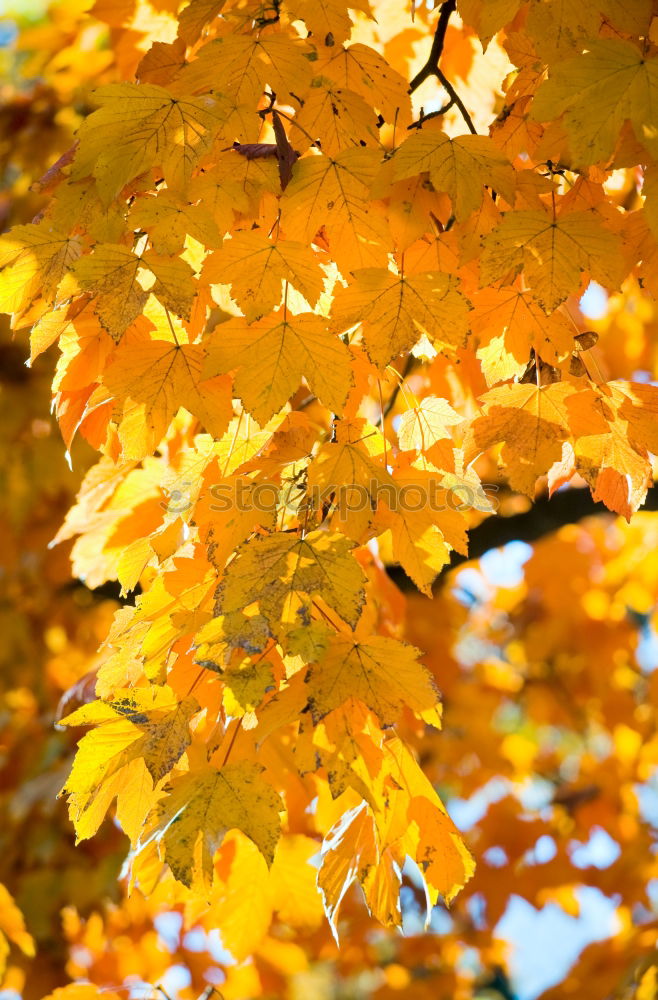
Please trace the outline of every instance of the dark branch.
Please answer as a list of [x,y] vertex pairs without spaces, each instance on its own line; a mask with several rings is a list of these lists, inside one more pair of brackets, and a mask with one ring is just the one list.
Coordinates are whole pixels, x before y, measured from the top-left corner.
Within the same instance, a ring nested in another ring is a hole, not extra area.
[[477,134],[476,129],[469,113],[465,107],[461,99],[452,85],[445,76],[441,70],[437,67],[436,74],[442,85],[449,95],[454,103],[459,109],[469,129],[472,134]]
[[439,62],[443,49],[447,27],[450,17],[456,8],[456,0],[446,0],[442,6],[431,49],[427,61],[410,83],[409,92],[413,93],[423,82],[431,76],[438,76],[439,70]]
[[421,107],[421,111],[420,118],[416,121],[411,123],[407,128],[410,130],[421,128],[427,120],[434,118],[443,116],[453,105],[455,103],[453,98],[452,98],[440,108],[432,112],[426,114]]
[[442,6],[431,49],[425,64],[410,83],[409,93],[413,93],[423,82],[431,76],[435,76],[449,95],[450,101],[440,110],[427,115],[421,114],[421,118],[418,123],[414,123],[413,127],[420,127],[426,119],[443,115],[453,104],[457,106],[471,133],[477,134],[471,117],[453,86],[439,67],[439,63],[443,50],[447,28],[450,17],[456,8],[456,0],[446,0]]

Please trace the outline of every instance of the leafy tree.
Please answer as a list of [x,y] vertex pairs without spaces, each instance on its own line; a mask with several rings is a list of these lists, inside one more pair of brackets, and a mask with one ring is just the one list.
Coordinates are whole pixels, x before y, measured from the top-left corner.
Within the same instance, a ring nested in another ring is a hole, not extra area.
[[[655,616],[658,574],[650,553],[658,534],[653,487],[658,401],[655,349],[658,11],[650,1],[454,0],[411,8],[384,0],[161,0],[97,1],[89,14],[76,3],[52,9],[49,23],[21,31],[0,118],[7,232],[0,240],[0,308],[11,317],[2,331],[3,545],[3,749],[0,953],[5,989],[55,1000],[83,1000],[188,974],[183,998],[216,986],[226,1000],[262,997],[474,998],[515,996],[514,965],[498,926],[513,897],[576,915],[584,885],[613,901],[617,920],[610,939],[590,946],[545,998],[652,998],[657,987],[653,789],[658,748]],[[464,563],[513,538],[536,542],[521,571]],[[460,833],[443,804],[460,798],[482,803],[481,818]],[[597,288],[607,306],[595,320],[582,293]],[[583,846],[607,835],[605,865]],[[62,438],[48,420],[50,395]],[[32,368],[22,367],[28,333]]]

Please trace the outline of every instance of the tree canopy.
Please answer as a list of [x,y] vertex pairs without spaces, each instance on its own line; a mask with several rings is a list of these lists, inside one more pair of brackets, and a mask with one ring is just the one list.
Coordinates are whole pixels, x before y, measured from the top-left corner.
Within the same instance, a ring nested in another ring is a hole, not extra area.
[[658,7],[649,0],[446,0],[437,4],[391,0],[228,0],[74,0],[19,28],[6,54],[0,121],[3,234],[0,238],[0,438],[3,446],[1,743],[0,987],[32,1000],[158,995],[294,1000],[510,1000],[525,989],[502,925],[518,903],[575,919],[589,890],[611,914],[610,936],[587,946],[568,969],[561,960],[542,1000],[651,1000],[658,990],[656,833],[658,532],[653,454],[658,453],[658,121]]

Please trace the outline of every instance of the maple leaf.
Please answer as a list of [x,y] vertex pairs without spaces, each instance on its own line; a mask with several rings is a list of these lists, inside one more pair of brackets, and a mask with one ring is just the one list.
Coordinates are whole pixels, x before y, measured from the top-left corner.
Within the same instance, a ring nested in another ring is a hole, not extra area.
[[561,457],[562,444],[570,435],[569,415],[564,402],[575,389],[568,383],[557,383],[541,387],[531,384],[506,385],[492,390],[483,396],[484,414],[472,424],[469,433],[477,450],[487,448],[496,443],[505,442],[501,455],[506,463],[512,487],[530,496],[534,495],[536,479]]
[[364,803],[346,812],[325,836],[322,847],[321,862],[318,874],[318,887],[322,893],[326,913],[336,939],[338,938],[337,921],[339,907],[352,883],[358,881],[362,888],[371,913],[385,925],[400,926],[402,921],[399,902],[399,890],[402,880],[400,858],[388,849],[380,853],[373,819]]
[[[150,250],[140,257],[126,247],[112,244],[99,244],[92,254],[82,258],[76,263],[75,273],[81,288],[92,293],[94,298],[94,309],[106,330],[118,341],[125,331],[142,312],[151,290],[161,302],[179,316],[189,318],[191,306],[195,291],[191,283],[193,273],[189,265],[179,257],[161,257]],[[139,279],[141,269],[148,269],[156,280],[150,290],[145,289]]]
[[189,45],[193,44],[201,35],[205,26],[220,14],[227,0],[191,0],[180,13],[178,21],[178,36]]
[[35,944],[33,938],[27,931],[23,915],[5,886],[0,883],[0,979],[4,980],[11,943],[19,947],[23,954],[29,957],[35,957]]
[[176,92],[181,94],[212,90],[230,96],[234,106],[253,107],[259,100],[267,83],[281,98],[292,92],[302,95],[311,81],[311,69],[308,46],[302,39],[284,34],[270,34],[262,36],[235,33],[216,38],[201,48],[197,57],[186,65],[175,81]]
[[69,797],[70,811],[79,840],[89,837],[96,831],[115,794],[120,797],[136,793],[123,771],[135,762],[141,762],[150,776],[153,787],[171,772],[191,741],[189,722],[199,707],[194,697],[178,701],[171,690],[166,687],[135,688],[128,694],[109,702],[97,701],[81,708],[61,721],[67,726],[95,725],[94,729],[81,740],[73,768],[63,790]]
[[623,272],[619,238],[604,226],[593,212],[573,212],[555,218],[545,211],[517,211],[505,214],[499,225],[484,239],[480,273],[481,286],[497,281],[508,283],[523,269],[532,294],[546,312],[551,312],[571,294],[578,290],[582,272],[586,270],[593,279],[617,288]]
[[[299,617],[303,623],[307,616],[311,597],[317,595],[354,629],[359,618],[364,598],[363,586],[365,581],[362,571],[352,555],[353,544],[339,534],[332,535],[319,530],[300,538],[294,534],[278,533],[253,538],[238,548],[235,558],[228,567],[217,594],[216,605],[221,614],[242,610],[257,599],[261,611],[276,634],[281,629],[282,621],[291,630]],[[306,595],[306,601],[301,603],[301,595]]]
[[467,551],[466,526],[463,509],[474,505],[474,501],[481,498],[478,485],[456,477],[438,477],[431,469],[421,470],[412,468],[396,470],[394,481],[397,494],[395,502],[391,504],[385,496],[382,511],[377,512],[377,528],[387,527],[391,532],[393,558],[401,564],[405,571],[423,593],[430,596],[432,582],[443,566],[449,561],[451,548],[465,555]]
[[329,156],[335,155],[345,148],[360,145],[379,145],[376,115],[372,107],[358,94],[338,86],[329,79],[319,79],[311,89],[293,123],[295,127],[295,146],[301,150],[307,148],[315,138],[319,139],[324,153]]
[[130,216],[133,224],[148,233],[150,242],[157,254],[173,256],[179,253],[184,247],[185,239],[188,234],[208,248],[217,248],[221,246],[221,237],[217,226],[204,205],[193,205],[184,203],[172,193],[165,190],[158,192],[157,196],[148,196],[137,199],[132,206]]
[[152,827],[149,837],[162,843],[165,859],[176,879],[189,887],[195,884],[211,884],[213,875],[213,854],[220,847],[229,830],[237,829],[244,833],[258,848],[268,865],[272,864],[280,832],[280,814],[284,808],[278,793],[262,776],[262,767],[247,761],[225,764],[219,769],[208,767],[188,772],[174,781],[168,794],[154,810],[150,819]]
[[410,178],[427,171],[435,190],[445,192],[450,196],[456,220],[462,221],[482,205],[485,184],[501,193],[507,202],[512,204],[514,199],[515,177],[513,167],[489,137],[466,135],[451,139],[440,131],[429,127],[417,130],[396,150],[393,160],[393,176],[395,181]]
[[[624,516],[628,520],[644,501],[651,478],[651,469],[648,459],[647,448],[655,449],[658,445],[651,415],[656,413],[656,393],[653,386],[638,386],[612,382],[597,391],[585,390],[569,401],[572,428],[577,438],[574,445],[575,467],[591,487],[594,499],[603,501],[608,508]],[[642,408],[635,405],[638,399],[642,400]]]
[[658,133],[653,124],[647,121],[646,108],[654,106],[658,95],[658,59],[646,57],[637,45],[624,39],[589,39],[586,52],[560,62],[553,68],[548,80],[540,87],[533,102],[531,113],[536,120],[546,121],[562,114],[569,138],[569,143],[574,165],[579,166],[610,160],[625,121],[630,120],[637,138],[653,157],[658,154]]
[[332,254],[342,270],[349,271],[356,267],[380,266],[385,263],[387,246],[389,239],[385,224],[380,215],[369,203],[369,190],[379,164],[379,155],[376,150],[357,148],[342,151],[333,158],[322,155],[311,156],[298,161],[293,168],[293,176],[281,199],[282,225],[286,235],[305,244],[313,242],[320,228],[324,225],[330,242]]
[[434,396],[425,396],[416,407],[407,410],[402,414],[397,433],[400,446],[402,450],[414,450],[429,455],[433,445],[450,436],[446,428],[457,425],[463,421],[463,417],[452,408],[447,400]]
[[355,281],[346,288],[339,289],[335,297],[332,312],[332,319],[337,329],[344,330],[361,320],[365,346],[371,359],[380,367],[384,367],[399,354],[412,348],[421,335],[425,334],[440,347],[454,348],[462,344],[468,331],[468,303],[451,277],[439,272],[427,272],[404,276],[383,268],[367,268],[354,271]]
[[[232,416],[230,380],[226,378],[202,378],[202,369],[206,357],[204,348],[198,345],[178,344],[171,341],[134,338],[123,345],[104,374],[104,385],[113,398],[125,403],[130,400],[134,406],[124,410],[124,449],[127,457],[141,457],[155,442],[159,442],[179,408],[183,406],[195,415],[212,435],[222,437]],[[144,429],[149,431],[148,441],[144,441]]]
[[324,275],[317,255],[307,246],[291,241],[281,240],[274,242],[256,231],[237,234],[219,250],[205,260],[202,276],[203,280],[219,284],[230,283],[233,295],[249,323],[260,318],[280,304],[282,295],[282,283],[288,282],[304,295],[310,306],[314,308],[323,289]]
[[129,181],[156,165],[162,168],[168,187],[183,192],[194,167],[220,128],[223,120],[213,97],[174,97],[164,88],[151,84],[113,83],[98,89],[93,98],[102,106],[84,121],[79,131],[79,145],[71,176],[80,178],[93,174],[97,181],[100,195],[107,205]]
[[205,377],[235,371],[234,389],[248,409],[262,425],[278,412],[299,387],[302,376],[325,405],[337,412],[342,412],[351,383],[350,352],[339,338],[329,332],[326,319],[309,313],[291,314],[285,309],[251,325],[241,320],[227,321],[207,340],[207,358],[203,369]]
[[323,54],[326,58],[321,64],[321,72],[329,77],[342,88],[361,96],[365,102],[378,110],[387,122],[396,124],[401,128],[407,127],[411,119],[411,111],[408,84],[404,77],[376,50],[360,42],[345,47],[339,46],[326,48]]
[[488,384],[506,380],[514,375],[523,375],[533,349],[546,363],[555,364],[563,360],[573,351],[576,329],[567,315],[557,310],[547,316],[535,300],[531,291],[509,286],[499,288],[485,287],[472,296],[473,310],[469,317],[471,331],[479,337],[477,356],[481,361]]
[[[5,518],[1,525],[6,663],[0,722],[6,819],[0,877],[25,913],[25,927],[7,894],[0,926],[1,987],[60,1000],[95,997],[131,976],[165,984],[173,962],[189,967],[191,994],[200,994],[214,965],[227,996],[291,995],[326,979],[331,929],[350,941],[349,961],[332,964],[329,989],[350,995],[372,980],[382,991],[453,997],[476,992],[469,965],[491,973],[491,936],[511,901],[500,852],[526,902],[578,910],[572,886],[596,882],[626,914],[644,900],[652,876],[650,823],[633,805],[656,756],[644,627],[658,600],[650,557],[658,539],[651,515],[632,516],[649,495],[658,445],[655,345],[658,243],[654,121],[657,27],[651,0],[460,0],[406,6],[382,0],[240,0],[96,0],[88,17],[66,3],[17,37],[0,108],[4,223],[19,225],[0,238],[0,305],[15,314],[1,330]],[[586,949],[569,973],[570,992],[595,997],[656,989],[641,960],[652,928],[646,923]],[[107,823],[94,844],[73,852],[64,814],[51,808],[67,737],[45,727],[61,689],[74,726],[88,723],[67,787],[79,839],[95,834],[108,810],[131,842],[130,878],[116,883],[126,844]],[[443,937],[441,963],[431,933],[406,940],[384,928],[373,950],[373,921],[399,928],[405,896],[450,901],[474,871],[466,840],[478,856],[478,873]],[[484,563],[446,587],[439,577],[454,552],[465,555],[516,536],[534,544],[509,586]],[[175,955],[154,946],[164,906],[202,943],[219,934],[225,954]],[[461,837],[434,789],[471,800],[502,777],[509,789]],[[601,881],[578,867],[569,842],[587,842],[600,825],[623,848]],[[580,775],[535,812],[514,791],[546,778],[545,732],[551,730],[550,773]],[[27,928],[54,945],[36,971],[4,954]],[[557,843],[549,887],[541,866],[526,863],[545,833]],[[57,344],[58,357],[24,370],[19,339],[29,327],[33,359]],[[53,534],[70,541],[75,588],[65,587],[67,549],[44,549]],[[498,521],[483,487],[500,458],[500,483]],[[64,470],[61,453],[79,432],[87,444]],[[90,445],[102,455],[72,499]],[[581,517],[595,500],[623,517]],[[548,490],[535,507],[512,491],[534,494],[545,478]],[[436,678],[445,692],[446,725],[440,733]],[[490,980],[511,995],[514,984],[503,969]],[[115,610],[116,583],[136,597]],[[62,438],[51,432],[49,389]],[[417,873],[403,892],[406,859]],[[477,901],[478,928],[466,917]]]
[[377,715],[382,725],[391,726],[399,716],[401,704],[406,704],[417,714],[438,727],[440,723],[439,697],[430,674],[418,661],[419,650],[383,636],[376,636],[368,641],[335,638],[325,656],[315,667],[311,667],[306,679],[311,715],[316,722],[351,698],[358,698]]
[[399,791],[392,790],[390,806],[393,813],[399,810],[405,815],[399,819],[404,833],[401,844],[416,861],[423,874],[429,898],[434,903],[440,894],[449,903],[474,873],[474,862],[431,783],[423,773],[407,748],[397,736],[386,741],[385,750],[390,773]]
[[58,286],[70,268],[80,256],[82,249],[80,241],[77,237],[70,238],[63,232],[58,232],[43,224],[16,226],[8,233],[0,237],[0,308],[4,312],[22,312],[39,294],[45,297],[54,296]]
[[459,0],[458,6],[460,13],[466,23],[474,27],[485,49],[489,44],[496,33],[513,19],[520,7],[520,0]]
[[[330,46],[341,43],[349,37],[352,25],[347,9],[347,4],[341,0],[287,0],[286,6],[290,9],[292,16],[304,20],[310,32],[318,37],[325,45]],[[363,3],[355,0],[351,5],[363,10]]]
[[335,507],[334,522],[338,524],[341,532],[360,542],[369,529],[381,495],[388,496],[396,492],[393,480],[383,464],[383,443],[376,434],[371,433],[364,421],[340,421],[336,433],[336,441],[323,444],[309,466],[307,476],[309,492],[315,504],[322,507],[326,503]]

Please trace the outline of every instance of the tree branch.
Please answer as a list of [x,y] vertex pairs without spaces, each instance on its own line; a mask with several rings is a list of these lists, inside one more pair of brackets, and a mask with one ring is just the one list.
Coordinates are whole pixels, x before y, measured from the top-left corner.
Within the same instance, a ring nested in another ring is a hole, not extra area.
[[456,106],[458,107],[469,129],[472,134],[477,134],[477,131],[469,113],[465,107],[459,95],[440,69],[436,67],[436,75]]
[[439,67],[439,63],[443,50],[447,28],[450,17],[456,8],[456,0],[446,0],[442,6],[431,49],[425,64],[412,80],[409,87],[409,93],[413,93],[423,82],[431,76],[435,76],[449,95],[450,101],[441,109],[428,115],[421,114],[421,119],[411,127],[420,127],[424,120],[444,114],[453,104],[457,106],[472,135],[477,133],[471,117],[453,86]]
[[438,76],[439,70],[439,62],[443,49],[447,27],[450,17],[456,8],[456,0],[446,0],[442,6],[431,49],[425,64],[410,83],[409,93],[413,93],[423,82],[431,76]]

